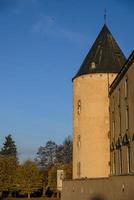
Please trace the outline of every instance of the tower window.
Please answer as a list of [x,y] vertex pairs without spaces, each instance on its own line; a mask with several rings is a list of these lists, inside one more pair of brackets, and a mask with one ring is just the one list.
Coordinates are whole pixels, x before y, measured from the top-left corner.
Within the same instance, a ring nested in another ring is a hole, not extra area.
[[78,105],[77,109],[78,115],[80,115],[81,109],[81,100],[78,100]]
[[95,62],[93,62],[92,61],[91,66],[92,69],[96,68],[96,66]]
[[78,135],[77,140],[77,147],[80,148],[81,144],[81,137],[82,136]]
[[79,161],[77,164],[77,174],[79,178],[81,174],[81,163]]

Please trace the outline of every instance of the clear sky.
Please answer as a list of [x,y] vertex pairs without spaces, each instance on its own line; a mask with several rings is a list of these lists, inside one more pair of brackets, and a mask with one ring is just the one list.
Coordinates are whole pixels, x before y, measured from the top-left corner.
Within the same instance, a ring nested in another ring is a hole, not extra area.
[[0,144],[1,146],[6,135],[11,134],[16,142],[21,159],[25,159],[34,157],[37,151],[38,147],[45,144],[47,140],[52,139],[58,143],[62,143],[65,137],[72,134],[72,84],[71,79],[77,71],[84,58],[104,23],[104,9],[107,8],[107,23],[110,29],[126,56],[130,54],[134,47],[134,1],[132,0],[43,0],[0,0]]

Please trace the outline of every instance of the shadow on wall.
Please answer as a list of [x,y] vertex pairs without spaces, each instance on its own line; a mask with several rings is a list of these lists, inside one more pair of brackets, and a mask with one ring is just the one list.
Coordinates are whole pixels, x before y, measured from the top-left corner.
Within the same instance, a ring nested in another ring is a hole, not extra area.
[[92,196],[87,200],[107,200],[107,198],[100,194],[96,194]]

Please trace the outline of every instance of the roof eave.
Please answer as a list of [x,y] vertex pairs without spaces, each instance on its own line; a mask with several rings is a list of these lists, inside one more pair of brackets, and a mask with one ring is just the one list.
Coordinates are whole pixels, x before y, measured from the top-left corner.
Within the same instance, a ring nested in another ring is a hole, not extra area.
[[134,61],[134,50],[133,50],[129,57],[123,66],[115,79],[112,83],[110,87],[109,95],[111,95],[114,90],[117,86],[118,84],[124,76]]

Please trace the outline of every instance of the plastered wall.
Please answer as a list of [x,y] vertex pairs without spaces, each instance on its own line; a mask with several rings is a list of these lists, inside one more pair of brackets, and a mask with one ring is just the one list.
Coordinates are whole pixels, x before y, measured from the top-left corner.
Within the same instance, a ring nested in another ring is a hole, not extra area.
[[[115,175],[124,174],[133,174],[134,172],[134,119],[134,63],[133,63],[128,70],[116,87],[110,96],[110,133],[111,153],[111,174],[117,174]],[[128,87],[127,88],[127,97],[125,94],[125,87]],[[127,85],[125,86],[125,82],[127,78]],[[118,140],[120,140],[120,145],[118,145]],[[113,145],[114,143],[114,148],[112,147]],[[115,170],[112,169],[115,168]]]
[[133,200],[134,198],[134,188],[133,190],[134,182],[134,177],[132,176],[116,176],[114,177],[107,178],[101,179],[81,180],[69,181],[65,181],[63,184],[63,189],[62,196],[61,200]]
[[73,80],[73,178],[79,178],[86,177],[90,178],[99,177],[107,177],[110,172],[109,166],[110,156],[109,133],[109,103],[108,94],[109,86],[117,74],[89,74],[78,77]]

